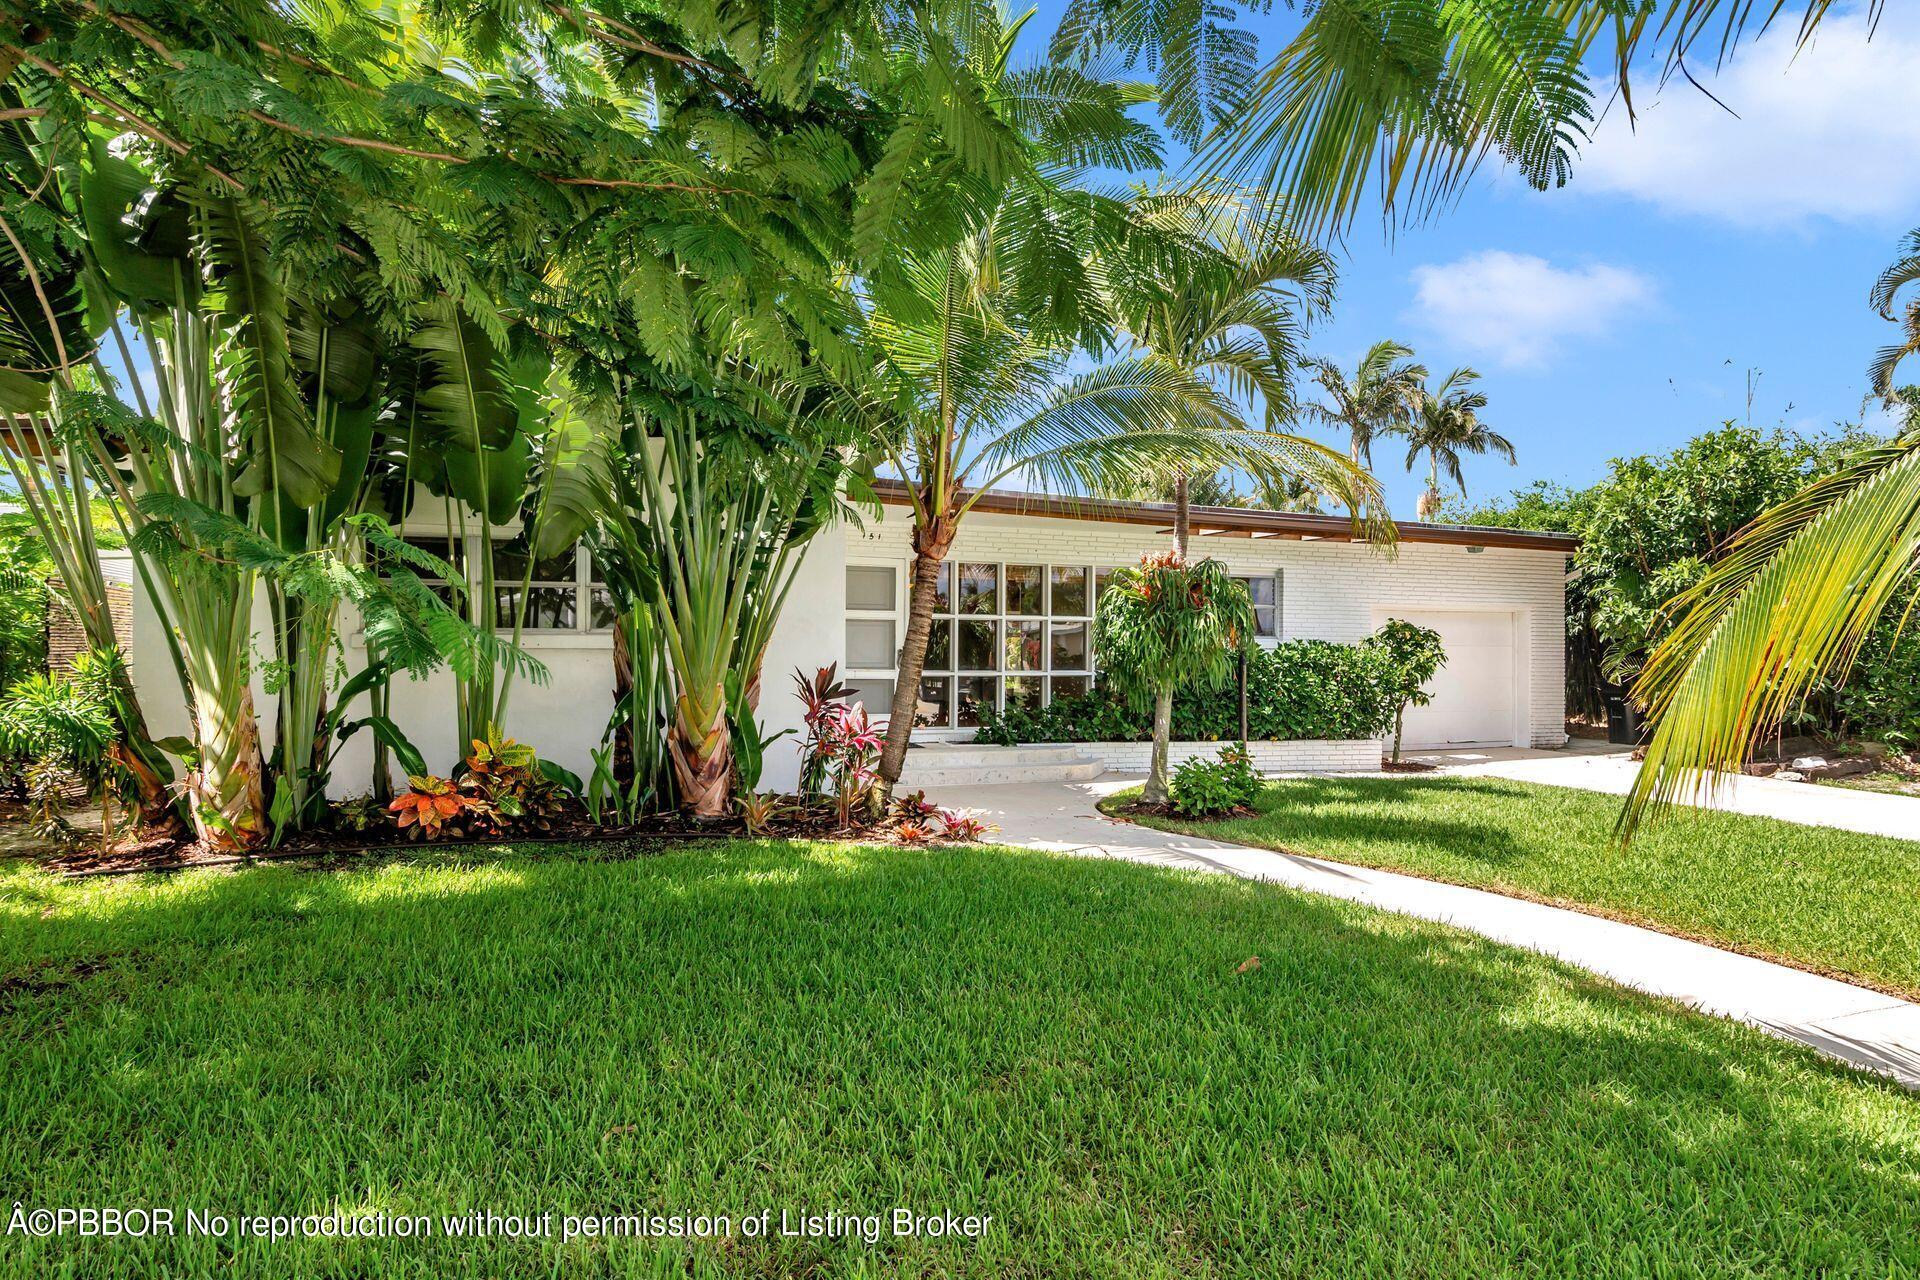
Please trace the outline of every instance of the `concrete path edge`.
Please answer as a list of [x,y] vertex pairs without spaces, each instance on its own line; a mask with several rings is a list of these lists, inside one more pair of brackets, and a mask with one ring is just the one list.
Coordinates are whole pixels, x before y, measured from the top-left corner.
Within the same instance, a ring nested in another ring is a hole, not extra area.
[[1326,860],[1179,835],[1109,818],[1096,808],[1100,799],[1139,781],[1131,776],[1106,775],[1094,782],[1015,784],[944,789],[937,800],[972,812],[999,827],[996,843],[1064,854],[1108,857],[1152,865],[1221,873],[1293,887],[1444,924],[1562,960],[1627,987],[1740,1021],[1920,1092],[1920,1005],[1842,981],[1622,922],[1487,891]]

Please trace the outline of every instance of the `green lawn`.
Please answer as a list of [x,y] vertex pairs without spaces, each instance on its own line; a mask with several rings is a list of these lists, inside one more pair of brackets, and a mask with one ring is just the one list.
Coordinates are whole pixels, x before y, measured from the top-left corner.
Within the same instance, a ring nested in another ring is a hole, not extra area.
[[1581,790],[1483,778],[1317,778],[1272,782],[1251,818],[1199,823],[1152,819],[1153,825],[1234,842],[1283,849],[1585,907],[1823,970],[1854,976],[1909,995],[1920,995],[1920,844],[1726,813],[1683,810],[1645,830],[1624,850],[1611,840],[1622,800]]
[[575,1213],[940,1210],[993,1216],[983,1240],[494,1243],[0,1240],[4,1276],[206,1274],[381,1276],[1619,1276],[1884,1275],[1920,1272],[1920,1100],[1753,1032],[1619,991],[1554,963],[1448,929],[1221,876],[981,848],[949,853],[770,843],[718,844],[631,862],[505,852],[337,871],[276,868],[74,884],[0,863],[0,1188],[29,1207],[146,1204],[238,1213]]

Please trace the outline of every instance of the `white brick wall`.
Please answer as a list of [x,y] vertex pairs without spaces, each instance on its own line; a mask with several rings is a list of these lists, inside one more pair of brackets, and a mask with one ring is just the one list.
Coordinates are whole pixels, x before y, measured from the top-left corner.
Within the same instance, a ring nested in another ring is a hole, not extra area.
[[[1377,770],[1381,762],[1381,744],[1373,739],[1356,740],[1320,740],[1256,741],[1247,743],[1254,768],[1263,773],[1315,773]],[[1151,742],[1067,743],[1079,754],[1099,759],[1107,769],[1118,772],[1146,772],[1150,766]],[[1217,741],[1184,741],[1169,743],[1169,768],[1175,768],[1195,756],[1214,759],[1225,744]]]
[[[1285,572],[1280,639],[1314,638],[1346,642],[1361,640],[1376,627],[1376,609],[1480,609],[1516,613],[1520,663],[1527,676],[1517,693],[1525,702],[1528,746],[1564,746],[1564,552],[1551,551],[1409,543],[1384,554],[1363,544],[1196,536],[1193,552],[1221,560],[1235,573]],[[1171,538],[1149,526],[1067,519],[975,513],[966,517],[949,558],[1110,565],[1133,564],[1143,552],[1168,548]],[[885,520],[846,530],[846,559],[911,563],[910,524],[903,508],[888,506]],[[790,600],[789,612],[806,604]]]

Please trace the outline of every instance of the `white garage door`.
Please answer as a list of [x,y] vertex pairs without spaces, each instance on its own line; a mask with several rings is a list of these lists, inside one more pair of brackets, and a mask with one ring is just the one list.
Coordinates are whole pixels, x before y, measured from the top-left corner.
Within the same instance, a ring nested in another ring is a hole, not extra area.
[[1376,623],[1397,617],[1439,632],[1447,661],[1427,688],[1433,699],[1426,707],[1410,707],[1404,716],[1405,744],[1410,747],[1438,747],[1476,745],[1509,745],[1514,741],[1517,692],[1515,685],[1515,619],[1513,614],[1494,612],[1386,609],[1376,611]]

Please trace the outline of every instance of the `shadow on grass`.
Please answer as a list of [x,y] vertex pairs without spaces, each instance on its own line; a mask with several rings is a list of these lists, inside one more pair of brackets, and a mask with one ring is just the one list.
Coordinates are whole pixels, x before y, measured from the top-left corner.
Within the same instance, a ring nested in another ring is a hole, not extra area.
[[[110,951],[123,959],[3,1008],[0,1181],[41,1202],[178,1198],[269,1213],[372,1204],[429,1211],[546,1204],[574,1210],[922,1207],[996,1213],[1001,1233],[981,1242],[668,1244],[696,1273],[768,1275],[877,1269],[981,1274],[1485,1274],[1525,1257],[1533,1274],[1591,1275],[1600,1256],[1631,1270],[1887,1272],[1920,1265],[1920,1217],[1911,1176],[1920,1141],[1913,1100],[1749,1031],[1687,1014],[1455,931],[1222,877],[990,849],[930,852],[774,844],[717,846],[630,863],[505,856],[317,875],[283,867],[123,886],[96,899],[57,888],[51,919],[0,914],[0,974],[64,968]],[[393,1245],[310,1243],[242,1260],[336,1264],[376,1275]],[[530,1254],[419,1244],[435,1275],[534,1269]],[[0,1266],[47,1269],[71,1246],[35,1241]],[[129,1273],[180,1246],[148,1241],[112,1255]]]

